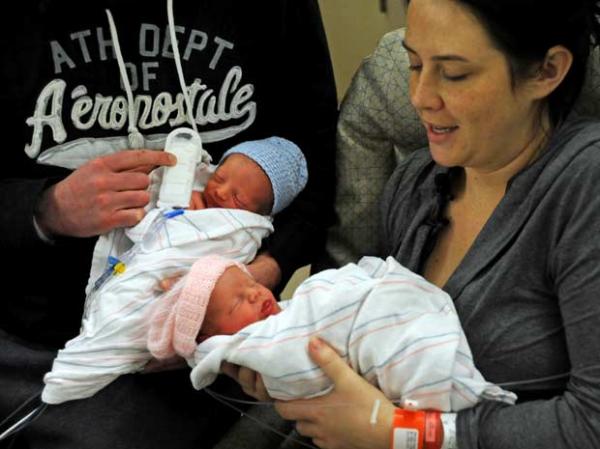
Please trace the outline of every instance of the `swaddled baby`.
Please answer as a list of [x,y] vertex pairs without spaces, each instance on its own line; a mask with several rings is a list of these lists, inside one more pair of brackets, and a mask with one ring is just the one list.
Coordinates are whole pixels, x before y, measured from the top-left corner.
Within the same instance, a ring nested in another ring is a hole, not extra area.
[[388,398],[413,407],[451,411],[467,408],[484,398],[514,403],[515,395],[485,381],[474,365],[469,347],[450,297],[440,289],[403,267],[391,257],[385,260],[369,257],[335,270],[328,270],[310,277],[299,286],[291,300],[277,304],[269,291],[255,282],[242,265],[222,257],[213,255],[198,259],[176,292],[161,299],[152,316],[149,332],[148,349],[158,359],[181,355],[193,369],[191,375],[193,385],[199,389],[209,385],[216,378],[223,360],[248,367],[260,373],[270,396],[283,400],[318,396],[332,389],[331,382],[309,358],[306,349],[309,339],[316,334],[332,345],[349,363],[352,368],[383,391]]

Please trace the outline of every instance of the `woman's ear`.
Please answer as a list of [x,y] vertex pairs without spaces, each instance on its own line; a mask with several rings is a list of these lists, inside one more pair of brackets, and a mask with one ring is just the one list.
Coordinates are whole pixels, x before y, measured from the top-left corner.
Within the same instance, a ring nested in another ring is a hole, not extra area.
[[550,48],[547,52],[544,60],[529,83],[534,98],[541,99],[547,97],[562,83],[572,65],[573,57],[571,51],[562,45],[558,45]]

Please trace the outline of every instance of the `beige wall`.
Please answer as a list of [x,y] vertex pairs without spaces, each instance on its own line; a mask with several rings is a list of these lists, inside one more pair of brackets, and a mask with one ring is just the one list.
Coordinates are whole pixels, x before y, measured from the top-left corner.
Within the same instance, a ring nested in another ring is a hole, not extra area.
[[335,73],[338,90],[338,97],[341,99],[362,59],[370,54],[383,34],[393,29],[400,27],[404,22],[404,0],[387,0],[387,13],[381,12],[380,7],[380,0],[319,0],[322,15],[326,31]]
[[[335,74],[338,93],[338,98],[341,100],[351,81],[353,74],[359,66],[363,58],[372,52],[381,36],[387,32],[400,26],[404,23],[403,0],[388,0],[388,13],[381,12],[379,0],[319,0],[321,10],[329,44]],[[290,298],[298,284],[309,275],[309,267],[304,267],[296,272],[280,296],[284,299]]]

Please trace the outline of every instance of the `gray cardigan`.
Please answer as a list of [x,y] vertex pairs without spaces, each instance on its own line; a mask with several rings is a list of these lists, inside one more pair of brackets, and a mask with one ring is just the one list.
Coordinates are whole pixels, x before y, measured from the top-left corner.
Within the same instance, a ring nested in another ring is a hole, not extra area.
[[[458,414],[457,436],[459,449],[600,449],[600,123],[571,119],[556,131],[542,156],[511,179],[505,195],[458,267],[444,287],[454,300],[478,368],[487,379],[517,393],[521,399],[514,407],[488,401]],[[396,169],[384,192],[382,212],[383,230],[383,255],[391,254],[410,269],[420,273],[440,230],[445,224],[444,211],[451,194],[448,179],[461,168],[448,169],[436,165],[425,150],[414,153]]]

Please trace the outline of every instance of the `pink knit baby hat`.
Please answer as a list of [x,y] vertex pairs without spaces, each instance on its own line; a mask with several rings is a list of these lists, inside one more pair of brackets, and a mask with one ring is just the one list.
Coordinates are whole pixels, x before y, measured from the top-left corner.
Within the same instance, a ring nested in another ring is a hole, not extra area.
[[233,260],[216,255],[210,255],[198,259],[192,266],[188,274],[178,281],[176,285],[159,299],[152,312],[147,340],[147,348],[156,359],[165,359],[178,355],[186,358],[192,355],[197,345],[196,338],[201,328],[211,294],[219,277],[231,266],[236,266],[246,272],[245,266]]

